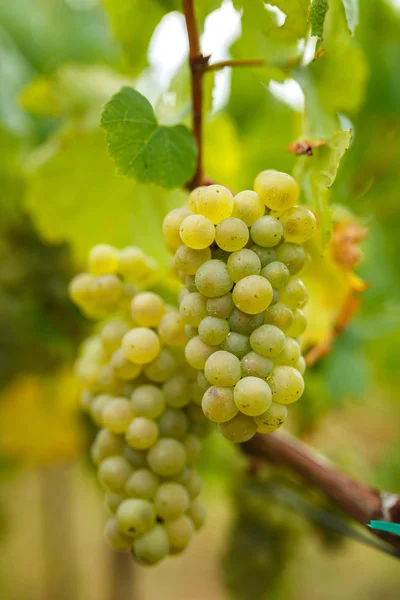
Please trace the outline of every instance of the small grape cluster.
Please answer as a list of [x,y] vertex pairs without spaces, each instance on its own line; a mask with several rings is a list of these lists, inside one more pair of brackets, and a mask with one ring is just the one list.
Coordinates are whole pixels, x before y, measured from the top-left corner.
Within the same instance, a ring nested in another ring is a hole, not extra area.
[[306,328],[306,318],[303,310],[308,298],[307,289],[298,275],[306,260],[306,253],[302,245],[313,236],[316,226],[315,216],[306,206],[296,205],[300,190],[295,180],[287,174],[271,170],[260,172],[254,183],[254,191],[242,191],[234,197],[229,189],[220,185],[200,186],[190,193],[187,206],[172,210],[164,220],[163,229],[167,244],[174,255],[175,270],[185,286],[180,295],[180,313],[185,321],[185,332],[188,340],[184,353],[189,364],[199,371],[197,382],[203,391],[202,406],[205,416],[217,423],[222,434],[232,442],[243,442],[252,438],[256,432],[270,433],[282,425],[287,415],[286,405],[295,402],[303,394],[305,362],[301,354],[299,338]]
[[84,387],[81,398],[82,408],[100,429],[91,448],[92,459],[98,468],[98,478],[106,493],[105,504],[110,516],[105,526],[105,538],[115,550],[131,550],[133,557],[143,564],[155,564],[168,555],[181,552],[188,544],[194,532],[203,525],[206,509],[198,499],[203,484],[195,467],[202,445],[201,439],[209,430],[210,426],[201,409],[202,392],[196,381],[196,373],[187,363],[184,356],[185,335],[183,319],[175,307],[167,305],[157,293],[137,288],[152,277],[155,271],[153,261],[137,248],[127,248],[119,252],[111,246],[97,245],[91,251],[89,257],[89,272],[75,276],[70,285],[70,297],[89,315],[102,318],[98,328],[86,341],[76,365],[76,372]]

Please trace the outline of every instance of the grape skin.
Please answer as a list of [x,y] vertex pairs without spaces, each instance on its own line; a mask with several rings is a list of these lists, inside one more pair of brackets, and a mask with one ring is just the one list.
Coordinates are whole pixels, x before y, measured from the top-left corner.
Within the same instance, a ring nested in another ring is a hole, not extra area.
[[190,506],[187,512],[187,514],[190,518],[195,528],[195,530],[199,530],[204,525],[206,517],[207,512],[205,507],[200,500],[196,498],[196,499],[192,501]]
[[287,408],[283,405],[272,401],[271,405],[267,411],[254,419],[257,426],[257,430],[261,433],[270,433],[274,431],[280,427],[285,421],[287,417]]
[[198,250],[204,249],[210,246],[214,240],[215,236],[215,228],[212,222],[207,218],[200,214],[195,214],[186,217],[182,222],[179,230],[181,239],[184,244],[190,248]]
[[136,498],[128,498],[119,505],[116,514],[116,518],[121,531],[126,535],[137,537],[144,534],[147,531],[155,524],[155,515],[153,505],[147,500]]
[[116,249],[109,245],[103,244],[99,244],[92,248],[89,253],[89,270],[94,275],[99,275],[112,274],[116,272],[119,264],[119,255]]
[[157,423],[145,417],[135,417],[130,424],[126,433],[126,442],[133,448],[139,450],[144,450],[152,447],[157,441],[159,434]]
[[131,304],[131,314],[134,322],[141,327],[154,327],[158,326],[164,314],[164,302],[158,295],[152,292],[142,292],[133,297]]
[[285,212],[280,218],[285,238],[288,242],[292,242],[300,244],[303,244],[307,241],[312,238],[316,228],[316,219],[314,214],[305,206],[297,205],[299,206],[294,206]]
[[147,328],[139,327],[128,332],[124,337],[122,341],[122,347],[127,359],[137,364],[145,364],[151,362],[159,354],[161,347],[159,339],[155,332]]
[[255,314],[263,312],[271,303],[273,295],[272,287],[268,280],[259,275],[251,275],[240,280],[235,286],[233,290],[232,296],[234,304],[241,310],[249,314]]
[[165,411],[166,402],[163,394],[159,387],[151,384],[144,384],[139,386],[132,392],[131,403],[133,410],[136,416],[145,417],[148,419],[154,419],[160,416]]
[[197,213],[206,217],[215,225],[219,223],[223,220],[231,216],[234,205],[233,197],[230,191],[226,187],[219,185],[212,185],[205,187],[205,186],[198,188],[196,196],[196,209]]
[[198,370],[203,370],[205,366],[207,359],[217,350],[218,346],[210,346],[204,343],[199,336],[197,336],[189,340],[185,348],[185,356],[189,364],[194,368]]
[[249,227],[259,218],[263,216],[265,211],[265,206],[259,195],[255,192],[251,190],[246,190],[239,193],[234,196],[234,206],[232,216],[240,219]]
[[114,550],[119,551],[127,551],[130,549],[132,542],[132,538],[123,534],[120,529],[117,519],[114,517],[110,517],[107,521],[104,528],[104,537],[107,542]]
[[155,499],[155,509],[158,516],[166,520],[172,520],[177,518],[184,514],[189,507],[190,503],[189,495],[184,486],[178,483],[168,482],[160,485],[157,491]]
[[272,170],[264,170],[256,178],[254,184],[254,189],[260,196],[266,206],[272,210],[281,212],[296,204],[299,196],[299,188],[297,182],[289,175],[285,173]]
[[252,349],[259,354],[266,357],[275,358],[282,352],[285,344],[285,335],[281,330],[273,325],[265,325],[267,324],[261,326],[252,333],[250,337],[250,344]]
[[273,361],[270,359],[262,356],[253,351],[245,355],[241,360],[241,369],[242,377],[252,376],[261,378],[265,380],[269,376],[272,371],[273,367]]
[[250,376],[242,378],[236,385],[233,392],[234,401],[239,411],[248,416],[256,417],[267,411],[272,401],[272,397],[271,390],[267,382],[258,377]]
[[194,292],[186,295],[183,299],[180,304],[180,312],[186,323],[194,327],[198,327],[203,318],[207,317],[206,298],[198,292]]
[[208,298],[206,303],[207,313],[211,316],[217,318],[223,319],[227,319],[230,315],[234,307],[231,293],[228,293],[219,297],[212,298]]
[[253,418],[245,415],[239,411],[238,413],[234,418],[227,422],[218,424],[218,426],[221,433],[225,438],[235,443],[242,443],[248,441],[255,435],[257,428]]
[[162,477],[168,477],[175,476],[183,470],[186,462],[186,452],[184,446],[178,441],[172,438],[161,438],[150,450],[147,457],[148,462],[151,468],[154,472]]
[[230,332],[229,334],[221,346],[221,349],[230,353],[234,355],[240,359],[244,356],[251,351],[249,337],[235,332]]
[[249,335],[257,328],[264,323],[264,313],[254,314],[248,314],[243,312],[235,307],[230,316],[228,320],[229,326],[232,331],[238,333],[245,335]]
[[223,350],[218,350],[209,356],[204,367],[204,373],[208,381],[213,385],[221,387],[230,387],[235,385],[239,380],[241,376],[241,369],[240,360],[234,355]]
[[164,236],[166,240],[168,247],[173,251],[177,250],[182,243],[180,235],[180,226],[184,219],[192,214],[190,210],[186,207],[182,207],[171,210],[166,216],[163,222],[162,228]]
[[129,401],[123,397],[121,398],[115,398],[106,404],[102,412],[102,420],[103,424],[111,433],[118,434],[125,433],[133,417],[133,410]]
[[267,215],[260,218],[254,222],[251,228],[251,236],[253,241],[258,245],[262,247],[268,247],[268,248],[276,246],[281,240],[283,232],[283,227],[279,220],[269,215]]
[[222,423],[230,420],[238,413],[238,409],[234,401],[233,394],[233,388],[229,387],[221,387],[211,386],[204,394],[202,402],[202,408],[205,415],[212,421],[218,423]]
[[221,344],[229,333],[230,329],[228,322],[224,319],[220,319],[213,317],[208,316],[203,318],[199,325],[199,329],[198,330],[199,336],[204,343],[215,346]]
[[176,251],[175,256],[175,267],[187,275],[194,275],[197,271],[201,264],[211,259],[211,252],[209,248],[207,248],[200,250],[191,249],[184,245],[180,245]]
[[168,535],[164,527],[157,523],[153,528],[148,531],[143,535],[134,541],[133,552],[134,557],[142,564],[153,565],[159,562],[168,555],[170,548]]
[[244,248],[232,253],[229,257],[227,263],[228,272],[231,279],[234,283],[236,283],[243,278],[250,275],[259,275],[261,270],[261,261],[257,254],[248,248]]
[[209,298],[215,298],[223,295],[230,291],[232,287],[232,282],[226,265],[222,260],[212,259],[203,263],[198,269],[195,276],[196,285],[200,293]]
[[130,496],[147,500],[153,500],[157,491],[160,482],[158,477],[148,469],[144,468],[141,468],[136,470],[127,481],[125,485],[125,491],[129,497]]
[[243,221],[234,217],[232,217],[224,220],[216,226],[215,237],[216,242],[220,248],[228,252],[233,252],[242,249],[247,243],[249,239],[249,230]]
[[275,367],[269,379],[269,383],[271,388],[273,401],[282,404],[290,404],[297,401],[304,391],[304,381],[302,375],[293,367],[284,365]]
[[194,533],[194,526],[191,520],[188,516],[183,515],[177,519],[166,523],[165,528],[169,538],[171,551],[174,553],[182,551],[189,543]]

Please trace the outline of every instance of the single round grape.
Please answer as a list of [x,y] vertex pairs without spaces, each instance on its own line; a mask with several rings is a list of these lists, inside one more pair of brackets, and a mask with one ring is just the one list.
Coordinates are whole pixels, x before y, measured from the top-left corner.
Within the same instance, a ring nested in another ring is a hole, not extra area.
[[304,374],[306,370],[306,366],[307,366],[305,358],[302,356],[300,356],[295,366],[295,368],[299,371],[301,375],[305,375]]
[[261,275],[267,279],[271,284],[275,288],[280,288],[288,282],[290,275],[289,271],[285,264],[277,261],[273,261],[264,267],[261,272]]
[[180,304],[180,313],[187,324],[194,327],[198,327],[202,319],[207,316],[206,303],[206,298],[198,292],[194,292],[186,295],[183,299]]
[[165,312],[164,303],[161,297],[152,292],[142,292],[133,297],[131,304],[131,316],[135,323],[141,327],[156,327],[160,322]]
[[198,370],[203,370],[208,357],[214,353],[218,347],[208,345],[203,342],[199,336],[197,336],[189,340],[185,348],[185,355],[186,359],[190,366]]
[[104,537],[107,542],[113,550],[120,551],[128,551],[132,544],[132,538],[122,533],[119,527],[118,520],[114,517],[110,517],[107,521],[104,528]]
[[258,174],[254,183],[254,189],[260,196],[265,205],[272,210],[281,212],[296,204],[299,196],[299,187],[296,181],[288,174],[274,170],[265,170]]
[[99,430],[93,443],[90,451],[93,462],[98,466],[106,457],[122,455],[124,451],[124,442],[123,438],[112,433],[106,429]]
[[244,356],[251,351],[249,337],[235,332],[230,332],[229,334],[221,346],[221,349],[225,351],[234,355],[240,359]]
[[231,331],[246,335],[250,335],[254,330],[264,323],[264,313],[254,314],[248,314],[243,312],[235,307],[230,316],[228,320]]
[[206,261],[211,260],[211,252],[209,248],[199,250],[191,249],[185,245],[181,245],[176,251],[175,256],[175,264],[176,268],[180,270],[184,273],[188,275],[195,274],[199,267]]
[[206,304],[207,311],[208,315],[217,318],[223,319],[227,319],[231,313],[234,306],[231,293],[227,293],[219,297],[212,298],[208,298]]
[[131,403],[135,416],[145,417],[148,419],[156,419],[165,411],[166,401],[164,395],[158,386],[150,384],[143,384],[136,387],[132,393],[131,399]]
[[111,515],[115,513],[119,505],[125,498],[125,496],[121,494],[119,494],[112,492],[106,492],[104,500],[104,505],[106,509]]
[[138,537],[153,527],[155,520],[155,515],[153,505],[146,500],[139,498],[128,498],[121,503],[117,509],[116,516],[120,529],[125,534],[134,537]]
[[257,430],[261,433],[270,433],[274,431],[280,427],[285,422],[287,415],[287,409],[284,405],[272,402],[269,408],[266,412],[259,416],[255,417],[255,422],[257,426]]
[[107,403],[103,410],[103,415],[102,419],[104,427],[113,433],[117,434],[121,434],[125,433],[133,417],[133,411],[130,401],[122,397],[120,398],[114,398],[111,402]]
[[122,319],[113,319],[105,324],[102,328],[100,333],[100,337],[104,348],[107,353],[111,354],[117,350],[120,346],[123,336],[128,332],[130,328],[128,323]]
[[104,409],[107,404],[112,401],[112,397],[107,394],[100,394],[93,399],[90,406],[90,415],[95,424],[101,426],[103,425],[103,415]]
[[105,490],[118,493],[123,492],[126,482],[132,473],[132,468],[128,461],[123,456],[109,456],[102,461],[98,470],[98,478],[100,483]]
[[246,415],[239,411],[238,414],[231,420],[227,422],[218,424],[218,426],[221,433],[225,438],[235,443],[242,443],[248,441],[255,435],[257,428],[253,418]]
[[153,262],[139,247],[129,246],[122,249],[119,253],[119,261],[118,272],[127,279],[137,282],[145,281],[149,276],[153,274],[155,268]]
[[110,364],[104,364],[100,369],[98,377],[98,385],[100,389],[115,395],[119,393],[121,387],[118,383],[114,370]]
[[196,327],[188,325],[185,325],[185,329],[184,327],[186,341],[191,339],[196,336],[198,332]]
[[273,325],[286,332],[291,325],[293,321],[293,313],[289,307],[281,303],[277,303],[272,305],[265,311],[264,316],[264,320],[265,324],[269,324]]
[[89,271],[94,275],[114,274],[117,270],[119,261],[119,252],[113,247],[106,244],[99,244],[92,248],[89,253]]
[[181,441],[185,438],[189,428],[189,421],[187,416],[183,410],[175,408],[167,408],[158,420],[158,425],[160,433],[160,437],[167,437],[176,439]]
[[259,218],[263,216],[265,212],[265,206],[259,195],[255,192],[250,190],[245,190],[234,196],[234,206],[232,216],[241,220],[249,227]]
[[195,530],[199,530],[204,524],[206,519],[207,513],[206,508],[200,500],[196,498],[196,499],[192,501],[188,510],[187,514],[192,521],[195,528]]
[[116,376],[124,381],[128,381],[136,379],[140,374],[142,370],[142,366],[131,362],[127,359],[121,347],[120,348],[113,353],[111,360],[111,365]]
[[190,211],[194,212],[192,213],[197,213],[197,197],[205,186],[199,186],[190,192],[190,193],[187,200],[187,205]]
[[124,337],[122,341],[122,348],[127,359],[136,364],[143,364],[150,363],[159,354],[161,347],[159,339],[155,332],[147,328],[139,327],[129,331]]
[[250,250],[254,252],[258,256],[260,260],[261,266],[263,268],[271,262],[275,261],[276,257],[276,250],[273,248],[268,248],[262,247],[255,244],[250,246]]
[[288,306],[293,310],[297,308],[303,308],[308,300],[308,292],[306,286],[300,278],[294,277],[288,281],[285,287],[280,290],[280,301]]
[[150,468],[157,474],[163,477],[171,477],[176,475],[182,471],[185,466],[186,460],[186,452],[182,443],[172,438],[161,438],[150,450],[147,457]]
[[272,396],[270,388],[267,382],[258,377],[248,376],[241,379],[236,385],[233,392],[234,401],[239,411],[249,416],[257,416],[265,412],[269,407],[272,401]]
[[262,379],[266,379],[272,371],[273,367],[273,361],[270,359],[260,355],[253,351],[245,355],[241,360],[241,371],[242,377],[247,377],[249,376],[258,377]]
[[197,498],[201,492],[203,487],[202,480],[199,474],[193,469],[188,469],[189,472],[185,478],[184,485],[191,499]]
[[183,243],[190,248],[197,249],[203,249],[208,247],[213,243],[215,236],[215,228],[212,221],[200,214],[194,214],[186,217],[182,222],[180,226],[180,236]]
[[232,252],[239,250],[245,246],[249,239],[249,232],[248,228],[244,222],[234,217],[230,217],[222,221],[216,226],[215,235],[215,240],[219,247],[225,251]]
[[130,424],[126,433],[126,441],[133,449],[144,450],[150,448],[156,444],[159,434],[158,425],[153,421],[144,417],[135,417]]
[[279,366],[281,365],[275,367],[269,379],[269,383],[271,388],[273,401],[282,404],[289,404],[298,400],[304,391],[304,381],[302,375],[294,367],[288,366]]
[[185,207],[181,207],[172,210],[167,214],[163,221],[162,230],[168,247],[171,251],[175,251],[182,243],[180,235],[180,226],[184,219],[192,214],[191,210]]
[[291,275],[297,274],[303,267],[305,263],[306,259],[306,253],[304,249],[300,246],[296,244],[289,242],[285,242],[276,249],[276,260],[284,263],[287,267]]
[[200,457],[202,446],[202,444],[198,436],[191,433],[185,437],[184,441],[184,445],[186,450],[187,464],[190,465],[197,463],[197,462]]
[[211,185],[206,187],[204,186],[200,188],[196,195],[196,207],[197,213],[206,217],[214,224],[218,224],[223,220],[231,216],[233,210],[234,202],[232,194],[226,187],[219,185]]
[[132,474],[125,484],[125,491],[128,496],[138,498],[149,500],[153,500],[156,494],[160,482],[158,477],[151,471],[145,468],[140,468]]
[[235,385],[239,380],[241,376],[241,370],[240,361],[238,357],[226,351],[218,350],[211,355],[207,360],[204,367],[204,373],[208,381],[213,385],[223,387],[230,387]]
[[74,277],[71,281],[68,288],[69,295],[72,301],[79,306],[90,304],[93,300],[94,294],[94,287],[95,277],[88,273],[83,273]]
[[95,301],[104,304],[110,305],[118,302],[122,295],[122,286],[118,277],[111,274],[101,275],[96,277],[93,286],[93,292]]
[[164,384],[163,391],[167,405],[173,408],[181,408],[189,404],[191,398],[191,394],[189,380],[185,376],[181,375],[176,375]]
[[198,269],[195,277],[196,285],[200,293],[209,298],[213,298],[224,295],[232,289],[232,282],[230,278],[226,264],[220,260],[213,259],[205,262]]
[[183,485],[173,482],[168,482],[160,485],[157,491],[155,499],[155,509],[158,516],[165,520],[176,519],[186,512],[190,504],[189,494]]
[[194,527],[193,523],[189,517],[184,515],[174,520],[168,522],[164,525],[167,532],[170,544],[171,552],[174,553],[182,551],[189,543],[194,533]]
[[273,293],[272,287],[268,280],[260,275],[251,275],[240,280],[235,286],[233,290],[232,297],[235,305],[241,310],[249,314],[255,314],[263,312],[270,304],[272,299]]
[[138,450],[132,448],[125,444],[124,452],[124,456],[129,463],[136,469],[141,468],[147,466],[146,453],[145,451]]
[[171,311],[163,316],[158,327],[158,334],[161,342],[169,346],[184,346],[186,343],[185,330],[184,332],[185,320],[177,311]]
[[293,319],[292,323],[288,329],[287,328],[286,334],[291,337],[295,338],[303,334],[306,329],[307,325],[307,319],[305,313],[300,309],[295,309],[293,312]]
[[174,373],[177,367],[176,361],[172,353],[167,348],[162,348],[157,357],[150,363],[145,366],[144,371],[144,375],[150,380],[159,383],[167,381]]
[[292,366],[296,367],[296,365],[301,355],[301,350],[299,345],[297,341],[293,338],[287,337],[285,343],[283,350],[276,359],[276,364]]
[[227,263],[228,272],[231,279],[235,283],[247,276],[252,275],[258,275],[261,270],[261,263],[257,254],[251,250],[246,248],[242,249],[232,253],[229,257]]
[[295,243],[302,244],[312,238],[316,228],[316,219],[314,213],[304,206],[298,205],[292,207],[283,214],[280,219],[283,228],[284,236],[286,241]]
[[222,423],[230,420],[237,414],[238,410],[233,398],[233,388],[229,387],[220,387],[212,386],[203,394],[202,407],[203,411],[207,418],[216,423]]
[[224,319],[220,319],[209,316],[203,318],[199,325],[198,333],[202,341],[207,344],[212,346],[216,346],[223,342],[230,330],[228,322]]
[[279,243],[282,237],[283,230],[282,225],[279,220],[269,215],[265,215],[255,221],[251,227],[251,238],[256,244],[262,247],[274,247]]
[[252,349],[259,354],[263,356],[273,358],[279,355],[283,350],[285,342],[285,334],[280,329],[273,325],[266,324],[261,326],[250,335],[250,344]]
[[157,523],[155,526],[139,538],[134,541],[133,550],[133,556],[142,564],[149,565],[153,565],[159,562],[169,554],[170,548],[168,535],[164,527]]

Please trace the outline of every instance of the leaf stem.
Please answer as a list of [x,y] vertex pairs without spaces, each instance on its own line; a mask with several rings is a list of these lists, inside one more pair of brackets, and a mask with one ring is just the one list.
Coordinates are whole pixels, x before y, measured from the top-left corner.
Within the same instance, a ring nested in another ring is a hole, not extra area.
[[261,58],[255,58],[253,59],[238,59],[226,60],[213,63],[207,64],[205,70],[208,71],[218,71],[223,69],[227,67],[250,67],[265,66],[266,64],[265,60]]

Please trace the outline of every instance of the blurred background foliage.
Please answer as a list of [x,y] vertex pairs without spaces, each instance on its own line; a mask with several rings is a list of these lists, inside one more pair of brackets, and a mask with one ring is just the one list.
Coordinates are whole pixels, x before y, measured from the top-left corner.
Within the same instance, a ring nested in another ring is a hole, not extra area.
[[[249,479],[239,453],[213,434],[202,457],[210,516],[208,525],[188,553],[157,568],[160,575],[138,568],[132,577],[130,564],[108,555],[101,539],[102,506],[86,453],[92,432],[78,412],[78,390],[72,375],[72,359],[89,326],[67,299],[67,282],[82,265],[89,248],[96,242],[140,245],[161,263],[163,276],[167,276],[168,257],[160,232],[164,214],[185,199],[184,191],[167,191],[117,176],[99,124],[102,105],[123,85],[133,85],[150,99],[161,124],[190,123],[190,94],[184,21],[177,0],[52,0],[3,0],[0,4],[0,536],[0,587],[4,600],[159,598],[215,599],[225,597],[293,600],[398,598],[400,578],[395,561],[340,536],[323,523],[315,524],[309,514],[331,514],[333,508],[288,474],[267,470]],[[197,0],[203,49],[212,59],[265,57],[267,66],[206,74],[205,169],[211,178],[236,190],[250,188],[255,174],[266,167],[292,172],[303,182],[304,199],[318,211],[324,239],[310,249],[313,258],[305,273],[311,293],[308,345],[325,341],[346,298],[362,279],[371,285],[362,294],[361,308],[343,335],[335,341],[330,354],[307,372],[304,396],[288,426],[358,478],[400,493],[399,391],[400,331],[400,210],[398,201],[400,149],[400,6],[395,0],[360,1],[358,26],[339,0],[330,1],[321,39],[309,39],[307,0],[274,0],[265,8],[262,2],[211,0]],[[341,205],[335,216],[369,229],[356,275],[333,259],[331,243],[331,207]],[[328,150],[314,150],[314,156],[295,157],[287,147],[298,139],[325,140]],[[320,176],[323,167],[333,181],[341,154],[339,173],[330,191]],[[352,129],[349,151],[349,140],[341,132]]]

